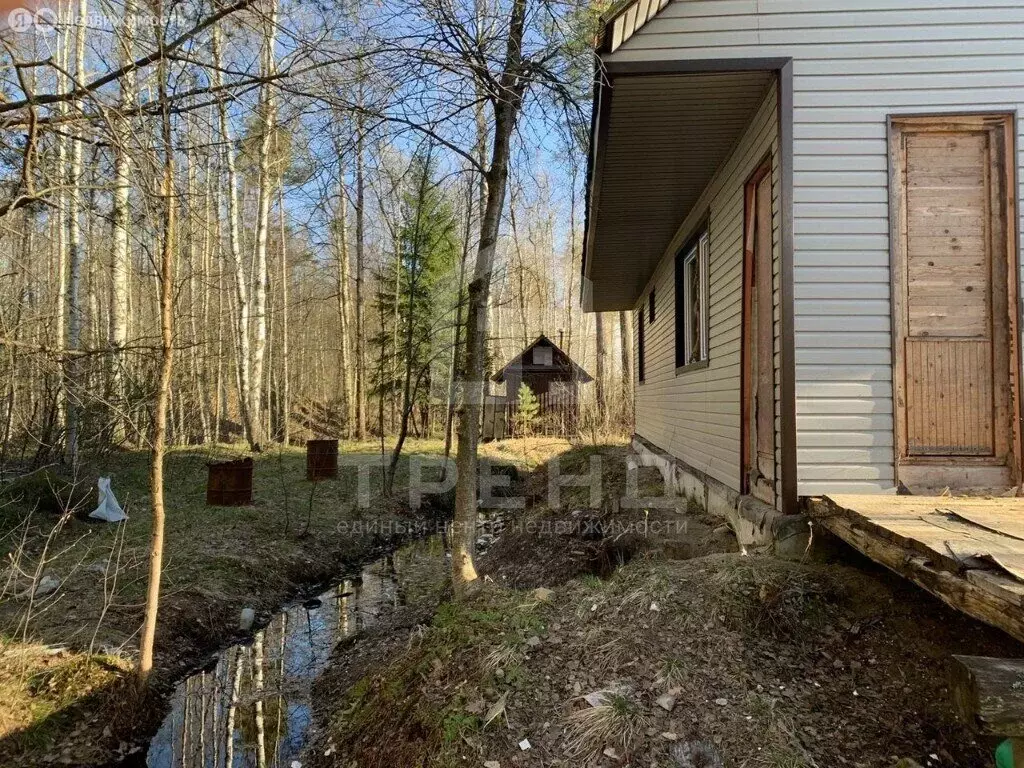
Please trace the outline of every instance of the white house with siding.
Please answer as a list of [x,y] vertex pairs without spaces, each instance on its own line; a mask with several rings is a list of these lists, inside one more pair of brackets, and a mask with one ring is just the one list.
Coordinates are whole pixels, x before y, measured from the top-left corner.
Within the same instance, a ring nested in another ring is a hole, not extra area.
[[1020,155],[1016,140],[1024,97],[1024,7],[1019,0],[630,0],[608,15],[598,53],[584,261],[584,305],[590,311],[635,311],[636,441],[641,451],[673,467],[682,485],[719,505],[798,511],[801,498],[827,493],[896,493],[928,488],[1000,488],[1021,482],[1019,325]]

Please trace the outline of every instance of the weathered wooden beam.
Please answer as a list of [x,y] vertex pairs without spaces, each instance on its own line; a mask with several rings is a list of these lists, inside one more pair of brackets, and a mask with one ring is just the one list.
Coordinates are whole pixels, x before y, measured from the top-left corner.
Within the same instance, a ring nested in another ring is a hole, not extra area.
[[1024,737],[1024,660],[969,656],[954,656],[951,668],[951,692],[955,706],[963,720],[982,734],[1006,737]]
[[881,537],[860,521],[841,516],[817,518],[817,522],[870,558],[921,587],[948,605],[974,618],[1004,631],[1019,641],[1024,642],[1024,612],[1015,594],[1009,592],[1003,597],[994,589],[981,588],[968,579],[937,566],[916,551]]

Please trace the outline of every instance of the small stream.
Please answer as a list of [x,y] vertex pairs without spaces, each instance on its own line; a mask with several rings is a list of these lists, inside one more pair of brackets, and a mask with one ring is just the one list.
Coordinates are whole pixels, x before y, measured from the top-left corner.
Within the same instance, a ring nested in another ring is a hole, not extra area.
[[286,607],[247,643],[230,647],[219,653],[215,667],[196,673],[179,683],[169,702],[169,711],[149,747],[145,764],[151,768],[296,768],[312,722],[311,696],[313,683],[326,666],[338,642],[378,623],[383,617],[423,593],[445,569],[443,547],[438,539],[428,539],[408,546],[369,565],[360,572],[314,598]]

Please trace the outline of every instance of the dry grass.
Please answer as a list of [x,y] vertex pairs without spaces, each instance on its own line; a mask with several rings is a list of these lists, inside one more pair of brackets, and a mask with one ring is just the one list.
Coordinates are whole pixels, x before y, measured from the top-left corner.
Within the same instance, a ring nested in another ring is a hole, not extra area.
[[720,598],[737,618],[742,626],[754,633],[763,634],[782,640],[798,638],[806,633],[809,626],[820,627],[825,618],[822,607],[839,598],[840,587],[837,582],[824,578],[793,563],[780,562],[776,568],[765,568],[755,560],[739,560],[732,567],[719,570],[714,583],[721,586]]
[[497,670],[502,669],[502,670],[519,663],[523,655],[521,646],[519,644],[505,643],[490,651],[485,657],[483,663],[483,668],[490,674],[494,674]]
[[[135,689],[129,677],[130,667],[122,658],[98,655],[91,656],[52,649],[41,645],[3,644],[0,648],[0,698],[3,702],[0,712],[0,730],[14,741],[5,745],[5,752],[33,751],[46,752],[50,746],[49,734],[25,728],[25,724],[47,721],[52,728],[85,736],[95,722],[109,723],[124,719],[138,706]],[[88,719],[80,718],[82,702],[88,702]]]
[[570,713],[565,723],[564,751],[567,757],[576,760],[589,760],[599,755],[608,747],[617,748],[627,753],[638,738],[647,728],[650,722],[641,709],[632,699],[628,689],[606,689],[589,694],[578,701],[579,708]]
[[[236,509],[205,506],[206,463],[246,455],[244,445],[220,445],[196,449],[174,449],[167,457],[166,492],[168,510],[161,621],[157,639],[157,670],[176,675],[237,634],[238,612],[249,605],[265,615],[301,587],[333,578],[386,541],[390,524],[410,521],[402,499],[381,499],[379,470],[370,473],[371,508],[356,507],[356,470],[343,468],[337,479],[310,484],[305,478],[305,447],[275,447],[255,457],[253,506]],[[147,552],[151,535],[148,484],[148,453],[128,452],[87,459],[80,473],[82,488],[93,487],[98,476],[111,476],[114,492],[130,517],[123,526],[84,521],[73,516],[51,537],[57,514],[33,509],[26,499],[0,504],[0,555],[7,559],[17,554],[21,571],[34,574],[46,545],[47,561],[41,571],[60,580],[60,590],[35,604],[25,632],[27,601],[11,598],[31,583],[11,570],[0,574],[0,586],[11,581],[0,601],[0,693],[6,699],[0,715],[0,764],[11,746],[23,747],[27,740],[9,738],[13,733],[31,733],[31,741],[43,747],[62,744],[68,732],[65,721],[54,713],[71,710],[101,689],[116,689],[116,680],[133,666],[148,564]],[[521,467],[544,448],[533,444],[506,446],[497,442],[484,449],[509,462],[522,455]],[[54,683],[55,658],[69,669],[104,670],[70,687]],[[443,450],[443,441],[408,441],[404,454],[437,457]],[[344,458],[379,456],[380,443],[341,443]],[[94,667],[86,651],[91,644],[114,658],[113,667]],[[408,460],[400,463],[396,489],[406,488]],[[116,586],[109,579],[112,551],[116,565]],[[380,536],[363,523],[383,523]],[[45,649],[69,648],[56,657]],[[31,684],[42,673],[46,685]]]
[[555,457],[568,451],[574,446],[566,439],[553,437],[532,437],[530,438],[518,438],[480,444],[479,456],[515,463],[526,471],[531,471]]
[[[691,745],[688,768],[719,768],[697,745],[712,744],[726,764],[760,768],[815,768],[852,758],[866,765],[883,765],[893,755],[921,756],[946,750],[957,765],[978,768],[991,762],[950,713],[936,659],[964,651],[965,644],[940,639],[958,622],[939,606],[922,607],[919,592],[896,602],[886,579],[843,566],[794,563],[722,553],[683,561],[664,561],[644,553],[606,580],[558,567],[578,544],[570,537],[508,538],[495,549],[509,563],[553,557],[517,591],[488,585],[466,605],[441,609],[432,626],[416,634],[412,651],[375,670],[356,698],[333,695],[336,717],[327,728],[335,753],[366,766],[418,765],[439,768],[495,761],[507,766],[525,760],[518,743],[526,735],[533,746],[525,759],[574,766],[612,763],[602,755],[610,747],[626,764],[677,767],[670,752]],[[561,458],[562,471],[583,475],[592,456],[621,457],[621,448],[582,446]],[[1000,656],[998,643],[961,627],[962,636],[973,649]],[[539,585],[554,587],[552,600],[538,605],[529,595]],[[498,700],[504,713],[485,730],[481,720]],[[546,484],[544,467],[526,483]],[[524,516],[549,513],[539,501]],[[610,491],[625,478],[604,477]],[[492,568],[496,583],[514,583]],[[674,697],[673,706],[658,704],[662,695]],[[535,633],[542,642],[523,645]]]

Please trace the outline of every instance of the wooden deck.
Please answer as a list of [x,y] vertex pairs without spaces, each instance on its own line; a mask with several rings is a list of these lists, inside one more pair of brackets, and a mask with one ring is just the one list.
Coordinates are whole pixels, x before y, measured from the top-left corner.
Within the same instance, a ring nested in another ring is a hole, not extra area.
[[951,606],[979,620],[1002,629],[1024,643],[1024,498],[982,498],[836,495],[812,500],[809,508],[815,521],[872,559],[917,584]]

